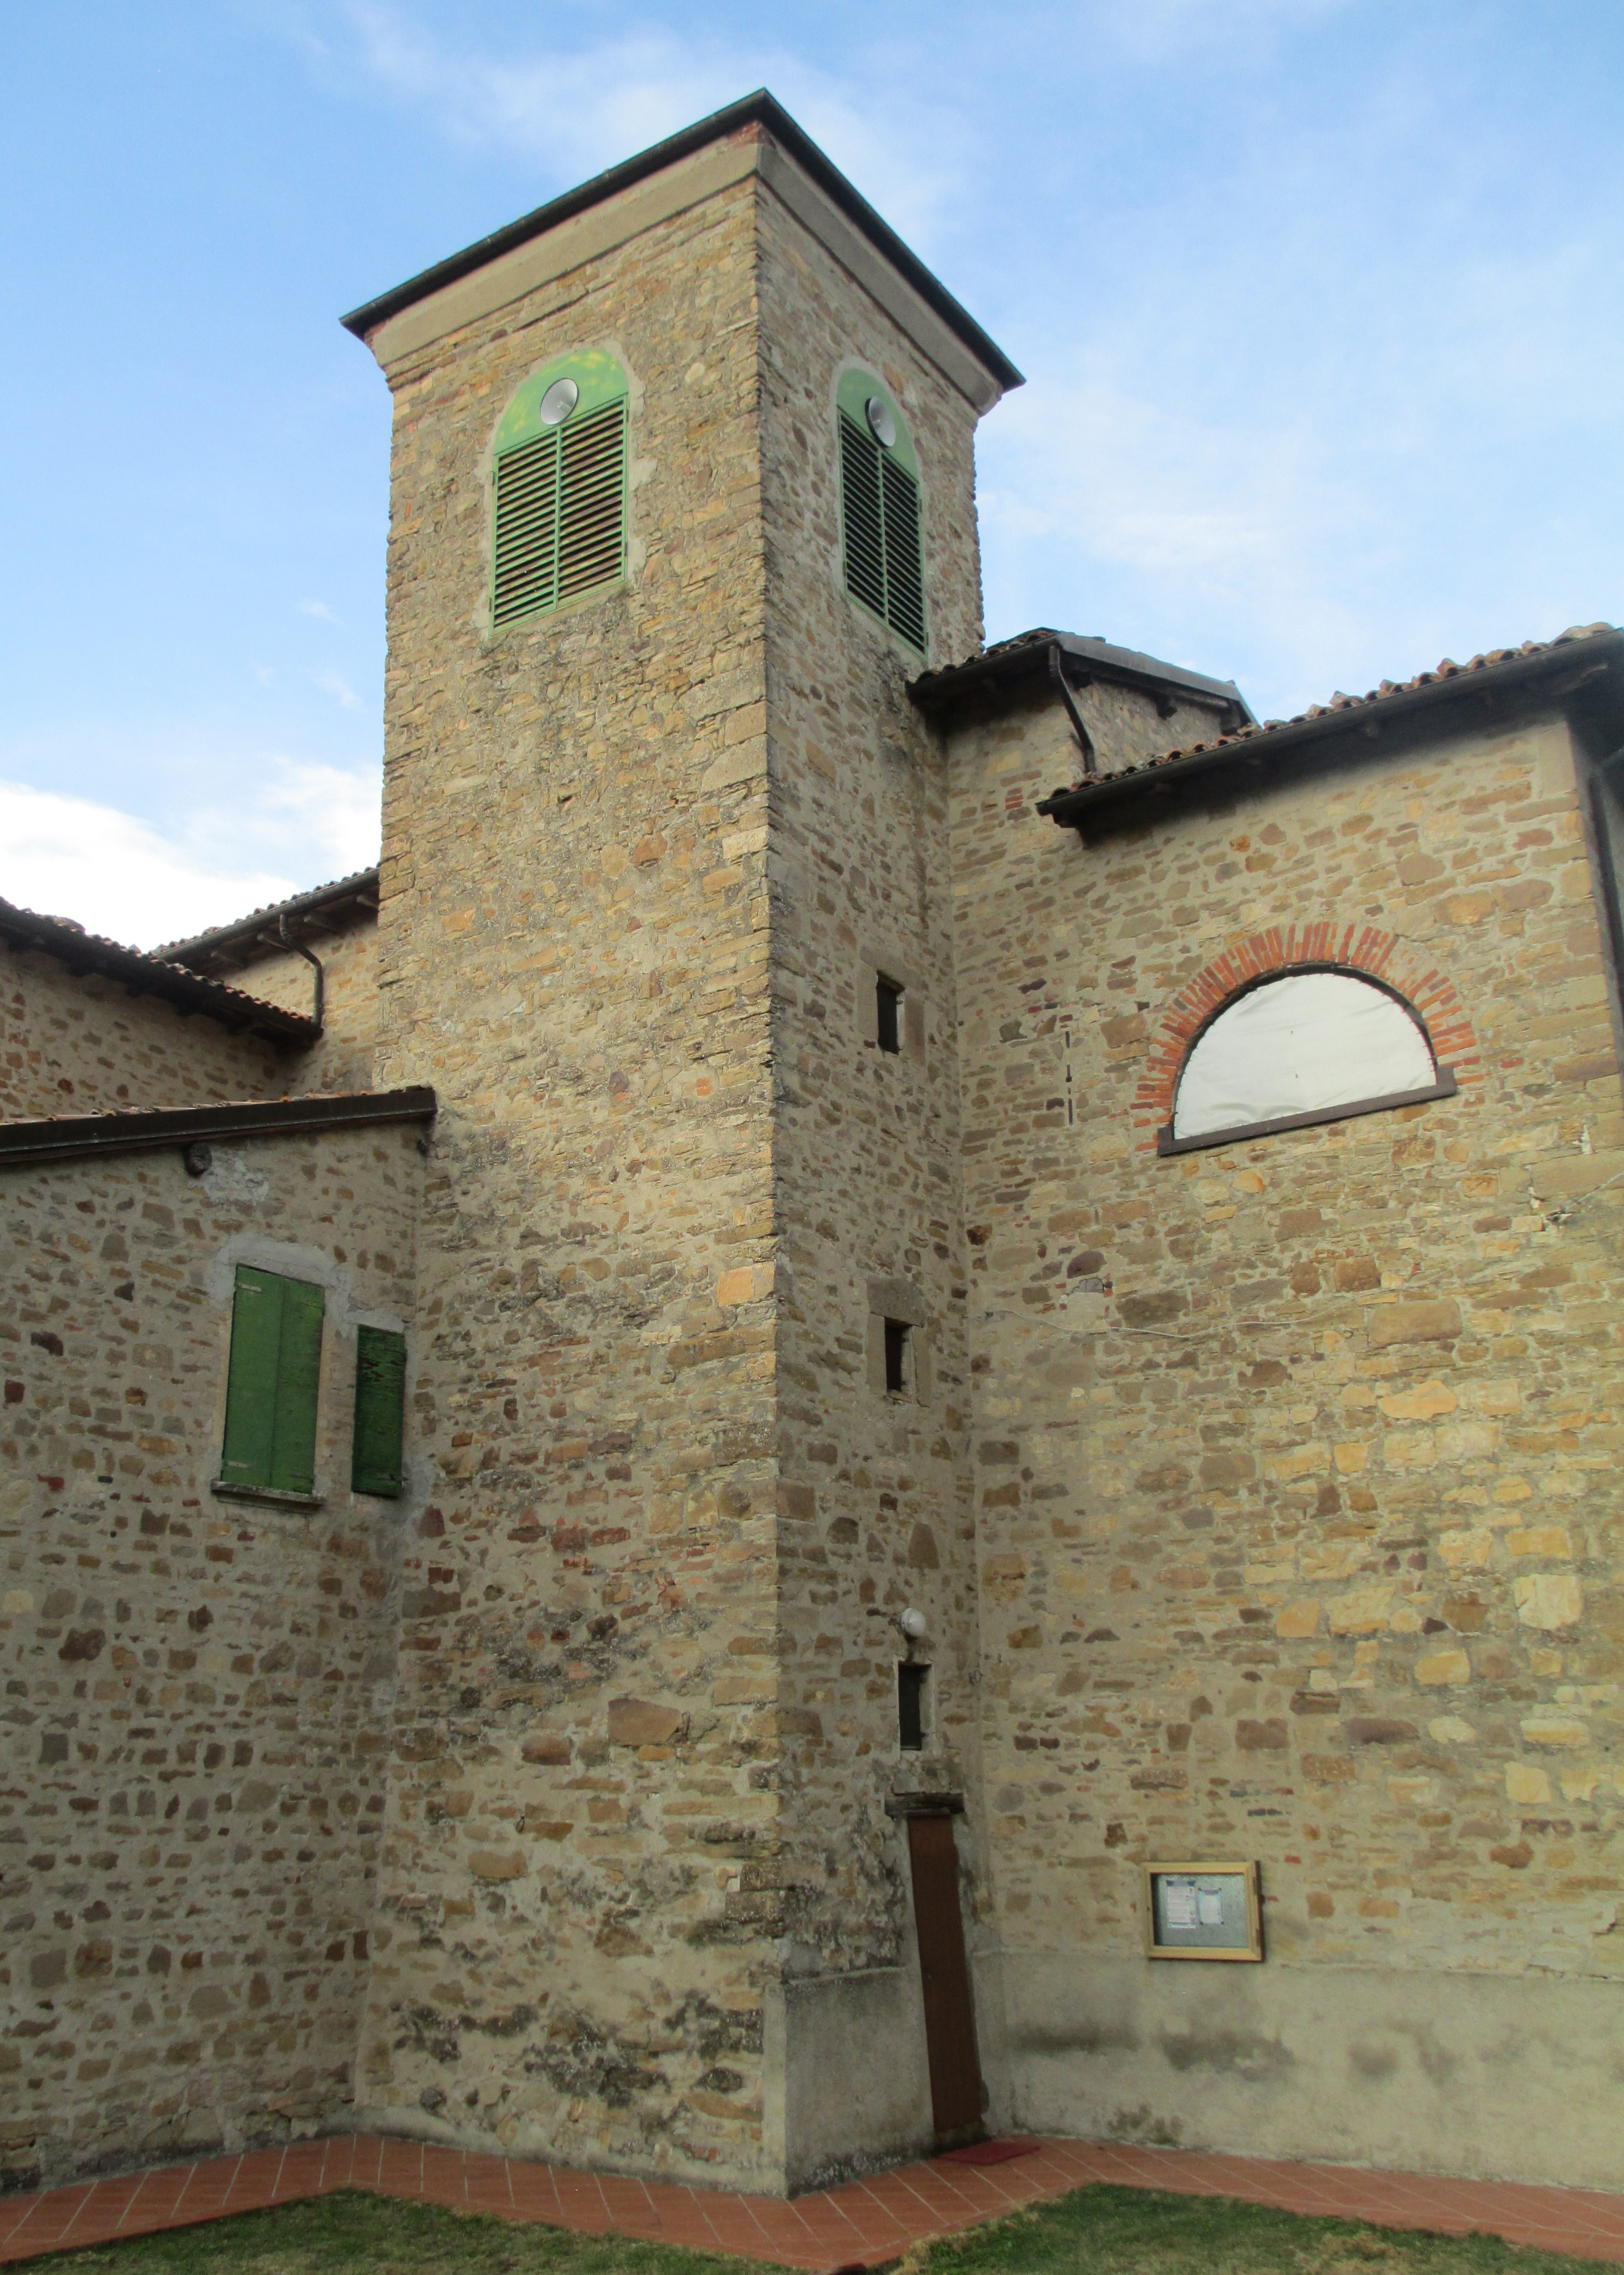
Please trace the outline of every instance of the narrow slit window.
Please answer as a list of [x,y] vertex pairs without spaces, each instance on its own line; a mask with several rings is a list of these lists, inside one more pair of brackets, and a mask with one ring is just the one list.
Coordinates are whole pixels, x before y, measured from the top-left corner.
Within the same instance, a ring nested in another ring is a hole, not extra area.
[[908,1662],[897,1663],[898,1691],[899,1744],[902,1750],[917,1751],[923,1750],[925,1731],[925,1708],[929,1667]]
[[352,1440],[351,1491],[383,1498],[400,1498],[404,1489],[404,1416],[405,1378],[405,1337],[400,1332],[363,1326],[358,1328],[356,1383]]
[[911,1328],[908,1323],[887,1319],[884,1323],[886,1387],[888,1394],[906,1394],[910,1388]]
[[895,1054],[901,1052],[902,1009],[903,990],[901,985],[881,975],[876,979],[877,1044],[882,1052]]
[[219,1485],[224,1491],[306,1498],[313,1494],[324,1296],[321,1288],[244,1265],[237,1268],[228,1371],[226,1415]]

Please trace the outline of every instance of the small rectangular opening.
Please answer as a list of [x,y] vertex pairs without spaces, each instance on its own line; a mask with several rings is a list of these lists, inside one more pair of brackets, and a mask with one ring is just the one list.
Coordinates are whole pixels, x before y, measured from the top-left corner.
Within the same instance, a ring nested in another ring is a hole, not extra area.
[[923,1750],[925,1725],[925,1694],[930,1670],[928,1666],[904,1662],[898,1663],[899,1745],[902,1750]]
[[886,1389],[889,1394],[906,1394],[910,1387],[909,1372],[910,1326],[905,1322],[887,1319],[884,1323]]
[[901,1048],[901,1009],[903,992],[902,986],[880,975],[876,983],[877,1038],[880,1050],[897,1054]]

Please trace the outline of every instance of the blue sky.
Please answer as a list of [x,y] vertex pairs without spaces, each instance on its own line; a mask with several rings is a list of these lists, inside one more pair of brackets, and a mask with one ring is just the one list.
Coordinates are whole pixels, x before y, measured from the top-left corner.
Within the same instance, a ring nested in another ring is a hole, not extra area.
[[653,12],[482,0],[58,0],[0,11],[0,169],[9,351],[0,361],[0,894],[148,945],[368,862],[376,853],[389,407],[383,381],[338,314],[604,166],[759,84],[768,84],[1029,374],[983,426],[978,462],[990,639],[1041,622],[1107,637],[1238,680],[1261,715],[1624,610],[1624,273],[1616,249],[1624,199],[1624,11],[1615,1],[1099,0],[1010,12],[959,3],[669,5]]

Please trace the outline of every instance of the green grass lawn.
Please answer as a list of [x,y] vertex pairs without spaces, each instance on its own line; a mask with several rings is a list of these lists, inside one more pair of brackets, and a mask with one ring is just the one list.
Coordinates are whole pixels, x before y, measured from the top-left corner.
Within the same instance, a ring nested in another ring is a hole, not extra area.
[[[1582,2263],[1477,2236],[1459,2239],[1302,2217],[1235,2202],[1092,2185],[1050,2203],[923,2247],[895,2264],[898,2275],[1570,2275]],[[421,2275],[445,2269],[472,2275],[744,2275],[746,2262],[652,2244],[526,2226],[352,2190],[185,2230],[50,2257],[36,2264],[53,2275],[70,2270],[109,2275]]]

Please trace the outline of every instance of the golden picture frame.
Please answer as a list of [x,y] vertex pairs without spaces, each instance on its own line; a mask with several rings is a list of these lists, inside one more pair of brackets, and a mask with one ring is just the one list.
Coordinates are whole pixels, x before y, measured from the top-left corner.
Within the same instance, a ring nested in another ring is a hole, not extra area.
[[1143,1903],[1146,1957],[1152,1959],[1260,1962],[1264,1958],[1258,1865],[1254,1862],[1146,1863],[1143,1868]]

